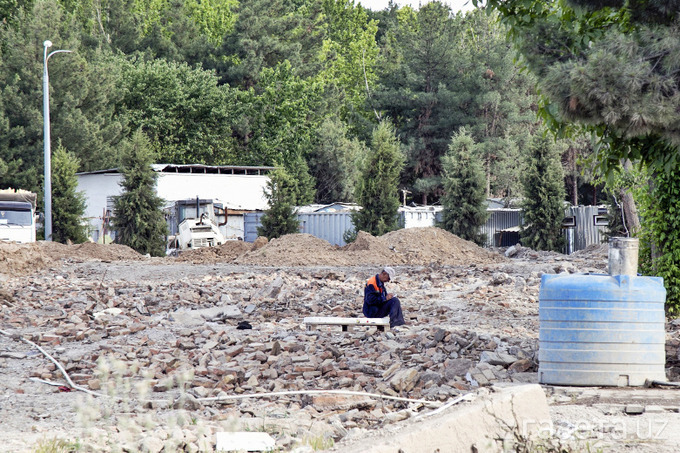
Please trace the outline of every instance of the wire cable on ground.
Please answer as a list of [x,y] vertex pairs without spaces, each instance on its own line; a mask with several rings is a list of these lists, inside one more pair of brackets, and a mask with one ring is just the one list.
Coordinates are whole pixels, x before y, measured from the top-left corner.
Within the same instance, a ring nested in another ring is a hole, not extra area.
[[11,338],[19,339],[24,342],[36,348],[44,355],[53,363],[55,364],[62,374],[71,388],[96,396],[106,396],[108,395],[101,394],[80,386],[74,383],[63,366],[55,359],[41,347],[35,343],[20,336],[14,336],[5,331],[0,330],[0,334],[2,334]]
[[[443,405],[441,402],[418,399],[414,399],[374,393],[353,391],[337,390],[298,390],[294,391],[287,391],[234,395],[229,395],[205,398],[196,398],[196,401],[203,402],[215,402],[254,398],[264,398],[293,395],[309,395],[332,394],[350,396],[365,396],[375,398],[411,403],[416,403],[439,408],[431,413],[427,414],[427,416],[436,414],[455,404],[456,404],[473,396],[470,394],[463,395]],[[94,396],[103,397],[111,397],[111,396],[92,391],[74,383],[62,365],[41,347],[35,343],[22,337],[0,330],[0,334],[14,339],[18,339],[36,348],[52,362],[55,364],[65,378],[69,387],[75,390],[81,391]],[[32,380],[50,385],[61,385],[61,384],[36,378],[30,378]]]
[[424,413],[416,417],[415,420],[418,420],[427,417],[435,415],[444,411],[450,407],[461,402],[465,400],[470,400],[474,399],[474,395],[471,393],[467,393],[456,398],[448,402],[437,409],[428,413]]
[[335,394],[353,396],[367,396],[377,398],[386,399],[404,402],[410,402],[439,407],[442,403],[436,401],[432,401],[416,399],[412,399],[387,395],[364,392],[353,391],[333,390],[300,390],[298,391],[287,391],[264,393],[222,396],[206,398],[197,398],[198,401],[215,401],[215,402],[239,399],[267,397],[293,395]]

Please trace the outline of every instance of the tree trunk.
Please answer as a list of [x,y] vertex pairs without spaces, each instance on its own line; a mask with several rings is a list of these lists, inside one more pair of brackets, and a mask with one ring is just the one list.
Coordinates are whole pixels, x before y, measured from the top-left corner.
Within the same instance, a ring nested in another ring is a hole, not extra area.
[[[640,230],[640,222],[634,198],[630,191],[626,188],[620,188],[619,195],[621,201],[625,225],[631,238]],[[623,168],[627,173],[632,167],[632,163],[627,158],[623,163]]]
[[625,224],[630,236],[633,237],[640,230],[640,223],[635,202],[632,195],[628,189],[622,188],[619,193],[619,196],[621,201]]
[[491,162],[490,164],[491,158],[487,156],[486,167],[486,197],[489,198],[491,197],[490,187],[491,169]]

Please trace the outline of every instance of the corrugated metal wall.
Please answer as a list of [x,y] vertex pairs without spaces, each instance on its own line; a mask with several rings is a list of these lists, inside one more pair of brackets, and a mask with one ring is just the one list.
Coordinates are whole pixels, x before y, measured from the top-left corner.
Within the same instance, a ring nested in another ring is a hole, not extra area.
[[318,213],[299,214],[298,219],[300,223],[300,232],[311,234],[314,236],[325,240],[331,244],[341,246],[346,245],[343,236],[346,231],[353,229],[350,212],[316,212]]
[[[603,215],[602,211],[603,207],[593,206],[579,206],[566,209],[565,215],[575,217],[575,227],[564,229],[567,242],[566,252],[570,253],[583,249],[592,244],[601,244],[604,239],[605,226],[596,226],[595,219]],[[308,233],[325,240],[332,244],[341,246],[345,244],[343,236],[346,231],[353,229],[350,212],[317,212],[297,215],[300,222],[300,232]],[[486,247],[511,245],[512,239],[517,237],[515,233],[503,233],[504,230],[519,227],[522,217],[522,209],[494,209],[489,211],[491,216],[480,230],[487,235]],[[257,238],[257,228],[260,224],[262,212],[244,214],[245,241],[252,242]],[[436,217],[441,217],[439,212]]]
[[486,223],[481,228],[481,232],[486,235],[485,247],[497,246],[496,239],[502,240],[500,233],[504,230],[518,226],[520,226],[522,209],[493,209],[488,211],[490,215]]
[[[331,244],[342,246],[346,244],[343,238],[344,233],[348,230],[353,229],[350,212],[318,212],[314,213],[298,214],[297,216],[300,223],[300,233],[307,233],[325,240]],[[254,242],[258,235],[257,229],[261,224],[261,219],[263,212],[247,213],[244,216],[245,242]]]
[[600,226],[596,225],[596,219],[603,216],[606,211],[606,207],[602,206],[572,206],[567,211],[567,216],[574,216],[575,227],[565,229],[567,241],[567,252],[570,253],[584,249],[588,246],[594,244],[602,244],[605,239],[606,226]]
[[257,231],[257,227],[261,226],[261,218],[264,214],[264,212],[254,212],[250,213],[244,213],[244,241],[249,242],[254,242],[258,236]]

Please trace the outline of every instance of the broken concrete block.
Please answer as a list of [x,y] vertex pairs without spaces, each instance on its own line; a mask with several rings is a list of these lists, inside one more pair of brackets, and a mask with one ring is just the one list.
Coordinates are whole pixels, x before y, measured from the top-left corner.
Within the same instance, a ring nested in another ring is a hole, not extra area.
[[409,391],[413,389],[418,381],[419,377],[419,373],[415,369],[411,368],[396,373],[394,377],[390,380],[390,384],[392,388],[398,392],[405,391]]
[[500,365],[506,367],[517,361],[518,358],[506,353],[500,352],[483,351],[480,355],[480,363],[488,363],[492,365]]
[[645,408],[641,405],[631,404],[626,406],[625,405],[624,411],[626,414],[631,415],[639,415],[645,412]]
[[246,451],[250,452],[269,451],[275,447],[275,441],[268,433],[260,432],[216,432],[216,450],[228,452],[233,451]]

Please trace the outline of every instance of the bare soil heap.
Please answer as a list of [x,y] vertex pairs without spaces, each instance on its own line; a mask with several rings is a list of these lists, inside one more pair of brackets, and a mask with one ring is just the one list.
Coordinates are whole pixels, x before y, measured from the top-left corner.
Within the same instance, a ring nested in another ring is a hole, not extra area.
[[[356,241],[344,247],[334,246],[323,240],[308,234],[292,234],[267,242],[266,238],[260,238],[254,243],[230,241],[218,247],[205,248],[184,252],[175,258],[168,258],[168,262],[177,261],[198,264],[221,263],[266,266],[316,266],[333,265],[337,266],[370,265],[454,265],[499,263],[506,260],[502,255],[483,249],[444,230],[435,227],[397,230],[378,238],[364,232],[359,232]],[[145,258],[128,247],[115,244],[106,245],[87,243],[76,245],[67,245],[51,242],[39,242],[32,244],[4,244],[0,246],[0,272],[10,275],[25,274],[55,264],[60,260],[71,262],[83,262],[89,260],[98,260],[104,262],[127,260],[141,260]]]
[[354,242],[343,247],[334,246],[323,240],[308,234],[290,234],[263,244],[264,237],[254,244],[239,242],[229,242],[219,247],[186,252],[180,255],[179,260],[197,263],[222,262],[231,262],[236,264],[270,266],[314,266],[333,265],[340,266],[363,265],[451,265],[496,263],[504,261],[503,256],[481,248],[446,231],[438,228],[416,228],[398,230],[379,237],[375,237],[361,230]]

